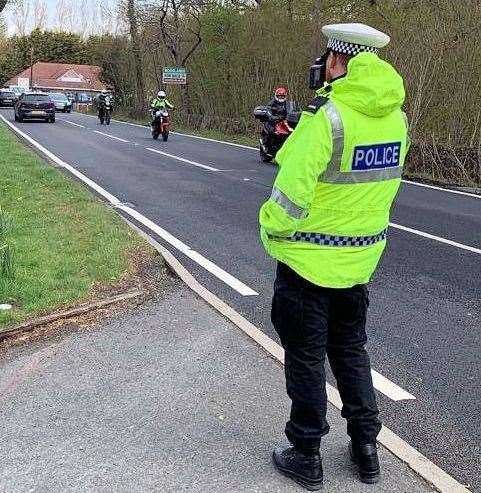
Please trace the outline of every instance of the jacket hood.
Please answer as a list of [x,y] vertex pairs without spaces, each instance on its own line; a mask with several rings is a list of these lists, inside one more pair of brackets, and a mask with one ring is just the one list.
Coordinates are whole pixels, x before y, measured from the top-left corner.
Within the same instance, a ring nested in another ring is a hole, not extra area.
[[346,76],[336,80],[332,83],[331,98],[339,101],[359,112],[372,117],[383,117],[395,110],[401,108],[405,99],[405,92],[403,80],[394,67],[373,53],[362,53],[349,60]]

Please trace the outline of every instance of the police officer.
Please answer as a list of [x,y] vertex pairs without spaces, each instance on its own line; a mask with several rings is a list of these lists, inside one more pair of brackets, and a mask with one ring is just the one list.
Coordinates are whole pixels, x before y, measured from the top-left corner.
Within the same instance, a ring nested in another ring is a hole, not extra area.
[[323,26],[323,32],[328,38],[328,49],[311,70],[317,70],[313,77],[325,82],[301,119],[296,129],[278,153],[276,159],[280,167],[270,198],[262,207],[260,213],[261,238],[267,252],[278,261],[272,309],[272,321],[285,350],[285,372],[287,392],[292,402],[290,417],[284,430],[293,447],[274,449],[273,460],[279,471],[313,491],[322,487],[323,473],[319,450],[321,439],[330,430],[325,416],[327,404],[324,362],[327,354],[343,402],[342,415],[347,421],[351,457],[356,462],[362,482],[373,483],[379,481],[380,471],[376,447],[376,438],[381,428],[370,369],[370,362],[366,349],[366,314],[369,304],[367,285],[377,266],[385,247],[390,209],[400,184],[402,170],[408,148],[407,121],[401,109],[405,98],[403,80],[393,67],[377,55],[378,49],[388,45],[390,37],[362,23]]

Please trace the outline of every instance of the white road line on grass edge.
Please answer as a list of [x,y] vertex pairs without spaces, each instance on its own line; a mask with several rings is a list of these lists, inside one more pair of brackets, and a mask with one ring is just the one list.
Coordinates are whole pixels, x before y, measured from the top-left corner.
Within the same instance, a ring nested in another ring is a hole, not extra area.
[[61,121],[65,121],[64,122],[77,127],[84,128],[85,128],[85,126],[80,124],[78,124],[68,120],[60,119]]
[[103,197],[113,206],[123,211],[144,225],[162,238],[168,243],[201,266],[229,286],[244,296],[255,296],[259,294],[237,279],[185,244],[141,214],[133,209],[122,204],[119,199],[110,193],[72,166],[65,162],[48,150],[27,134],[23,132],[10,122],[2,115],[0,115],[2,121],[18,134],[59,166],[66,169],[96,192]]
[[[166,261],[188,287],[200,296],[223,316],[228,319],[276,360],[284,365],[284,352],[283,348],[227,304],[200,284],[170,252],[138,227],[126,220],[130,225],[134,229],[156,248]],[[383,426],[377,441],[438,490],[442,493],[471,493],[469,490],[385,426]],[[338,391],[327,382],[326,387],[329,402],[338,409],[342,409],[342,402]]]
[[93,130],[95,131],[93,132],[107,137],[112,139],[126,143],[129,143],[129,141],[125,139],[120,138],[97,130]]

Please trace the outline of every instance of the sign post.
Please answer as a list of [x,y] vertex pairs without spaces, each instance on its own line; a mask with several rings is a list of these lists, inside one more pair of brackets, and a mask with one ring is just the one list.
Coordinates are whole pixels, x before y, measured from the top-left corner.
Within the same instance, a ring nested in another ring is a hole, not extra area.
[[162,78],[163,85],[164,84],[183,85],[187,84],[187,73],[186,68],[182,67],[173,67],[167,68],[167,67],[163,69]]

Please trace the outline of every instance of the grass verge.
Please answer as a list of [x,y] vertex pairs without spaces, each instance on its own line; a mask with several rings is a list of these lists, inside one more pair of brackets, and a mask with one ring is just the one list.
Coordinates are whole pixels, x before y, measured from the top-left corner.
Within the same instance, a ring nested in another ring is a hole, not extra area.
[[7,215],[9,222],[8,241],[13,250],[13,277],[0,277],[0,303],[13,304],[13,310],[0,311],[0,327],[8,326],[30,317],[80,302],[85,302],[97,294],[120,287],[136,274],[136,259],[155,256],[153,250],[112,211],[79,184],[68,179],[26,147],[2,124],[0,130],[0,207]]

